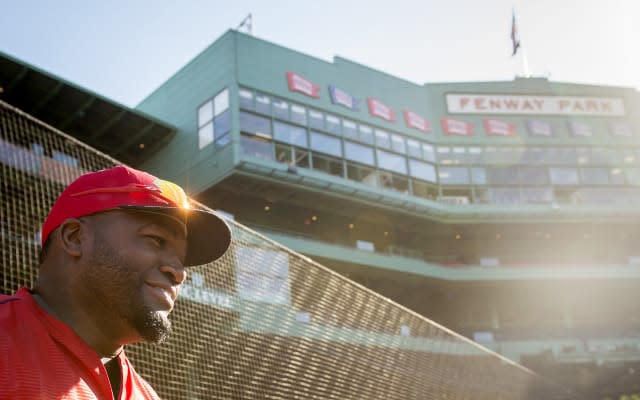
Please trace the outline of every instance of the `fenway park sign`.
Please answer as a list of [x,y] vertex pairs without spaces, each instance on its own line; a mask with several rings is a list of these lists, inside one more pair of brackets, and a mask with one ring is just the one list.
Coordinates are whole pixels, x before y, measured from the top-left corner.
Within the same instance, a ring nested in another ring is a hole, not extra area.
[[621,98],[569,96],[564,97],[556,96],[530,96],[483,94],[446,94],[447,109],[450,114],[513,114],[546,115],[578,115],[601,116],[621,116],[625,115],[624,104]]

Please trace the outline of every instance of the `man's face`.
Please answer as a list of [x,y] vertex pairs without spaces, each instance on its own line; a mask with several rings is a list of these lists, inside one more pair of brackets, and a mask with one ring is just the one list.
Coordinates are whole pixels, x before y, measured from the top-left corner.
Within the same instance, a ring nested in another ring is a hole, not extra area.
[[186,237],[184,224],[168,216],[136,211],[110,211],[89,217],[88,225],[93,239],[86,269],[81,272],[80,283],[93,298],[89,301],[95,306],[95,311],[101,313],[102,322],[116,330],[110,334],[127,336],[132,341],[144,340],[159,343],[166,339],[171,330],[171,324],[167,316],[171,311],[178,292],[178,288],[187,276],[183,264],[186,253]]

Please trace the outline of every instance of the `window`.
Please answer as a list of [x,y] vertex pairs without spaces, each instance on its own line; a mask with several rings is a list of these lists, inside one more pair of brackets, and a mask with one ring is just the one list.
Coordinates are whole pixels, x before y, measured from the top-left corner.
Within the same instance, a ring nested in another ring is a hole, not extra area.
[[269,96],[262,94],[256,94],[255,97],[255,111],[264,114],[270,115],[271,113],[271,100]]
[[522,184],[527,185],[541,185],[549,183],[549,179],[548,172],[546,168],[533,167],[519,167],[519,180]]
[[213,122],[209,122],[202,126],[198,130],[198,148],[201,149],[213,142],[214,138],[214,126]]
[[435,153],[433,145],[425,143],[423,143],[422,146],[423,158],[425,161],[434,162],[436,161]]
[[520,189],[520,195],[523,203],[534,204],[547,204],[553,202],[553,190],[549,187],[525,187]]
[[307,123],[306,109],[305,107],[300,105],[292,104],[291,107],[291,122],[297,123],[302,125],[306,125]]
[[620,168],[612,168],[610,171],[609,179],[610,179],[611,184],[622,185],[620,184],[625,184],[625,177],[622,169]]
[[482,164],[483,162],[483,149],[480,147],[469,147],[467,150],[468,156],[468,160],[470,164],[475,165]]
[[483,185],[487,183],[486,171],[484,168],[478,167],[475,167],[471,168],[471,178],[473,183],[479,185]]
[[347,178],[354,181],[360,182],[372,187],[378,187],[377,175],[375,169],[362,165],[354,163],[347,162]]
[[226,88],[214,97],[214,106],[215,116],[219,115],[225,111],[229,108],[229,92]]
[[463,167],[438,167],[438,177],[441,184],[451,185],[454,184],[469,184],[469,176],[468,169]]
[[240,112],[240,128],[241,132],[249,133],[269,138],[271,137],[271,121],[267,118],[261,117],[250,113],[244,112]]
[[287,143],[298,146],[304,147],[308,146],[307,136],[307,132],[305,128],[300,127],[293,125],[277,121],[275,121],[273,126],[274,132],[273,138],[275,140]]
[[387,149],[391,149],[391,145],[390,136],[388,132],[381,130],[377,129],[375,130],[375,134],[376,146],[378,147]]
[[529,147],[525,149],[522,158],[522,162],[528,164],[545,164],[545,153],[543,148],[539,147]]
[[626,172],[626,177],[629,184],[636,185],[640,185],[640,168],[627,168],[625,172]]
[[609,170],[606,168],[580,168],[582,183],[587,184],[609,184]]
[[380,181],[381,187],[402,193],[409,193],[409,183],[407,177],[389,172],[380,171]]
[[272,102],[273,112],[273,116],[277,118],[288,120],[289,118],[289,107],[288,103],[282,100],[278,99],[273,99]]
[[332,175],[340,177],[344,177],[344,172],[343,161],[337,158],[316,154],[312,154],[312,161],[313,169],[325,172]]
[[490,167],[486,169],[487,179],[488,184],[518,184],[520,181],[518,174],[518,167]]
[[377,152],[378,165],[380,168],[404,174],[408,173],[407,172],[406,161],[405,157],[395,154],[377,149],[376,154]]
[[550,177],[553,184],[568,184],[573,185],[578,183],[578,173],[576,168],[549,168]]
[[406,148],[404,138],[401,136],[392,134],[391,137],[391,146],[392,150],[393,150],[400,153],[406,153]]
[[308,150],[285,144],[277,143],[275,145],[276,157],[276,161],[284,163],[292,166],[296,166],[305,168],[309,168],[309,154]]
[[262,159],[273,160],[273,146],[270,140],[266,138],[258,136],[254,136],[243,134],[241,137],[241,145],[242,153],[245,155]]
[[412,139],[407,139],[407,154],[412,157],[418,158],[422,158],[422,153],[421,146],[420,142],[417,141]]
[[326,118],[326,130],[331,133],[339,135],[341,134],[341,123],[340,118],[337,117],[333,115],[328,115],[327,113]]
[[349,160],[358,162],[364,164],[371,165],[375,165],[374,161],[374,157],[373,148],[364,145],[353,143],[354,142],[345,141],[344,146],[345,154],[345,158]]
[[427,199],[434,200],[438,198],[438,191],[436,186],[417,180],[413,180],[412,185],[413,195],[419,197]]
[[348,120],[343,120],[343,135],[346,139],[347,138],[355,140],[358,140],[358,136],[357,125],[355,122]]
[[435,167],[431,164],[411,159],[410,158],[409,163],[410,175],[415,178],[430,182],[436,182],[436,172]]
[[359,138],[362,142],[373,145],[374,141],[373,136],[373,128],[370,127],[365,125],[359,125]]
[[238,93],[239,94],[239,98],[240,108],[248,110],[253,110],[253,92],[249,90],[245,89],[240,89]]
[[227,109],[219,115],[218,113],[214,119],[214,128],[213,132],[215,132],[215,143],[217,147],[222,147],[230,142],[231,120],[231,111]]
[[451,152],[451,148],[447,146],[438,146],[437,149],[437,157],[439,164],[446,165],[452,165],[454,162]]
[[198,108],[198,148],[201,149],[207,146],[216,140],[219,145],[225,144],[229,142],[228,137],[224,140],[217,140],[230,133],[231,125],[229,110],[229,90],[226,88],[214,96],[214,98],[206,102]]
[[332,136],[313,131],[310,133],[311,145],[312,150],[328,154],[335,156],[340,157],[342,156],[341,145],[341,140]]
[[318,111],[313,110],[309,110],[309,127],[313,129],[324,130],[324,114]]

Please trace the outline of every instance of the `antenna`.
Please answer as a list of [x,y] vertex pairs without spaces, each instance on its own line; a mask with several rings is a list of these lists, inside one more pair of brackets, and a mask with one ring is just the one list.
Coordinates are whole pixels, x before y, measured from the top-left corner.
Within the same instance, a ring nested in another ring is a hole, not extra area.
[[249,35],[252,35],[252,15],[250,12],[242,21],[239,25],[238,24],[237,30],[242,30],[240,29],[244,27]]

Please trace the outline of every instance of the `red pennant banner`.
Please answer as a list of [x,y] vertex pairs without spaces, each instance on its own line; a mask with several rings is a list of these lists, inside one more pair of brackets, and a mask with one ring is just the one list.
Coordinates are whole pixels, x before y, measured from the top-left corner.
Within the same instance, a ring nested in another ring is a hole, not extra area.
[[287,72],[286,75],[288,83],[289,90],[302,93],[308,96],[315,98],[319,98],[320,89],[320,85],[317,85],[297,74],[293,72]]
[[388,121],[395,121],[396,119],[395,111],[383,103],[373,98],[369,97],[367,100],[369,112],[372,116],[378,117]]
[[431,131],[430,121],[411,111],[404,109],[403,113],[406,125],[411,128],[417,129],[426,133]]
[[485,130],[488,135],[495,136],[515,136],[516,132],[515,125],[502,121],[494,119],[484,119],[483,123]]
[[443,130],[446,135],[454,135],[469,136],[473,135],[473,124],[455,119],[443,118],[441,121],[441,125]]

